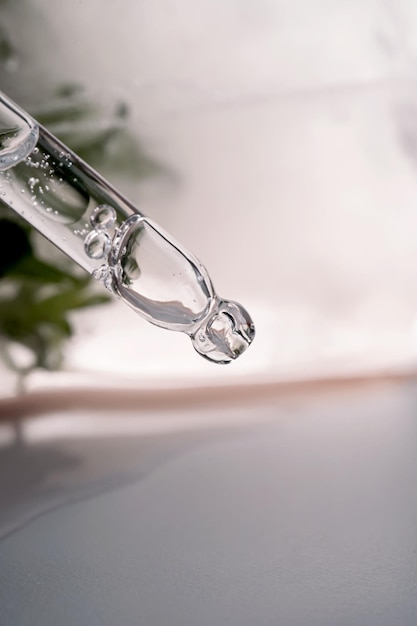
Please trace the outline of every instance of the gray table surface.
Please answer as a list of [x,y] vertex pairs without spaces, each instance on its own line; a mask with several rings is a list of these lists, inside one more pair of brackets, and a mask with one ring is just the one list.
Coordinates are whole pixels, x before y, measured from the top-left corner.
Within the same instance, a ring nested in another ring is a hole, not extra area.
[[[400,388],[332,398],[331,402],[242,410],[242,421],[224,411],[224,427],[202,427],[155,433],[100,435],[100,420],[111,416],[97,417],[96,432],[83,437],[57,435],[46,440],[35,438],[24,446],[4,445],[0,450],[0,626],[88,625],[201,626],[209,625],[368,626],[416,625],[417,621],[417,437],[416,395],[412,384]],[[223,412],[215,412],[217,423]]]

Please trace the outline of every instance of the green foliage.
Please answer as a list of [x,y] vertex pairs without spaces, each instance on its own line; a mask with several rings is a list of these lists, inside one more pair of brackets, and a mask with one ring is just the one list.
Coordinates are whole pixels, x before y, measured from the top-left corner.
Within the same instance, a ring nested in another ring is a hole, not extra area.
[[[71,265],[69,271],[45,262],[38,257],[30,238],[30,229],[24,225],[4,217],[0,221],[0,232],[4,244],[0,254],[0,343],[1,354],[11,369],[22,372],[35,368],[56,369],[62,364],[63,344],[72,334],[73,330],[70,320],[70,311],[105,303],[110,299],[106,294],[92,293],[89,274],[77,275]],[[32,359],[28,362],[22,363],[14,357],[14,352],[10,349],[13,343],[21,344],[32,353]]]
[[[96,294],[90,276],[84,273],[80,275],[73,263],[57,250],[53,256],[58,260],[53,265],[41,259],[33,238],[31,227],[25,223],[6,207],[2,207],[0,199],[0,237],[3,244],[0,250],[0,355],[11,369],[25,373],[34,368],[56,369],[62,364],[64,345],[74,331],[69,319],[72,311],[105,303],[109,300],[108,294]],[[170,172],[150,157],[132,137],[127,124],[128,111],[126,105],[118,104],[112,113],[104,113],[87,99],[82,89],[75,85],[62,85],[47,101],[47,106],[32,108],[30,113],[91,165],[138,178],[161,174],[170,176]],[[15,344],[23,345],[32,355],[29,364],[21,364],[12,349]]]
[[[56,369],[62,364],[65,342],[72,336],[71,311],[102,304],[109,300],[108,294],[98,294],[90,276],[80,272],[68,258],[54,249],[54,263],[46,262],[40,254],[31,228],[0,202],[0,355],[9,367],[24,374],[34,368]],[[129,129],[129,110],[123,102],[115,103],[113,110],[105,110],[91,102],[80,85],[62,84],[51,94],[42,94],[42,105],[34,106],[27,103],[28,112],[92,166],[110,175],[134,176],[136,180],[158,175],[173,179],[172,173],[150,156]],[[7,84],[19,81],[19,50],[0,22],[0,79],[7,77]],[[16,345],[30,354],[32,359],[22,362]],[[0,0],[0,7],[14,7],[17,0]],[[8,139],[0,136],[0,142]]]
[[[0,208],[0,236],[2,243],[0,250],[0,356],[10,368],[23,374],[35,368],[55,369],[61,367],[65,342],[74,334],[70,319],[72,311],[109,302],[109,295],[96,293],[90,276],[84,273],[80,274],[72,262],[58,251],[54,251],[55,264],[48,263],[41,259],[33,238],[32,229],[7,208]],[[35,114],[39,121],[45,125],[83,158],[95,166],[129,174],[141,172],[142,176],[156,174],[162,168],[141,150],[128,133],[126,123],[127,110],[121,104],[113,115],[100,122],[100,110],[89,102],[80,88],[75,86],[62,86],[48,101],[48,106]],[[28,360],[17,357],[16,344],[26,349],[32,357]]]

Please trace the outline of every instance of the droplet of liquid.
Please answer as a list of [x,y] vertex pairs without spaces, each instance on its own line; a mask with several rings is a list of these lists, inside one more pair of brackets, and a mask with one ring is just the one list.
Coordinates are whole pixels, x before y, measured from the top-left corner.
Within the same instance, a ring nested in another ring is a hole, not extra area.
[[110,238],[107,233],[101,232],[91,231],[87,236],[84,242],[84,248],[86,253],[90,258],[95,259],[101,259],[105,257],[108,253],[110,249],[111,243]]
[[104,204],[96,207],[93,211],[90,218],[90,222],[93,227],[97,230],[105,230],[112,227],[116,221],[116,212],[113,207]]
[[255,331],[253,322],[246,310],[238,303],[229,301],[217,300],[216,305],[213,310],[197,331],[191,334],[192,343],[197,352],[207,359],[222,364],[228,363],[236,359],[247,349],[254,339]]

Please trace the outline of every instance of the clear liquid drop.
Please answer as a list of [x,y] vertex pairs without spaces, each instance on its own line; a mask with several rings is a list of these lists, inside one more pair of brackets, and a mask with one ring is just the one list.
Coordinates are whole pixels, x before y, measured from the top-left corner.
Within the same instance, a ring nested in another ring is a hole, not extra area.
[[85,251],[88,256],[93,259],[103,259],[108,253],[110,249],[111,243],[110,237],[107,233],[101,232],[91,231],[85,239],[84,244]]
[[93,211],[90,218],[90,222],[93,228],[97,230],[105,230],[113,227],[116,221],[117,216],[115,210],[111,206],[107,205],[98,205]]
[[221,300],[216,299],[214,308],[197,331],[191,334],[192,343],[196,351],[207,359],[223,365],[236,359],[247,349],[254,339],[255,331],[253,322],[246,310],[239,303]]

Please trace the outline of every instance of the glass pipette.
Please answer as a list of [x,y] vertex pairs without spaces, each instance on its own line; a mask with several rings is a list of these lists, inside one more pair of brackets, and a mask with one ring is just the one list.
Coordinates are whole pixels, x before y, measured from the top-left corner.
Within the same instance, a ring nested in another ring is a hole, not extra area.
[[252,342],[255,332],[253,323],[247,311],[238,303],[220,298],[216,293],[206,269],[194,256],[185,250],[151,220],[146,217],[93,169],[19,107],[0,92],[0,201],[16,212],[65,253],[99,281],[112,293],[151,323],[166,329],[184,332],[189,335],[196,351],[209,360],[219,363],[229,363],[243,353]]

